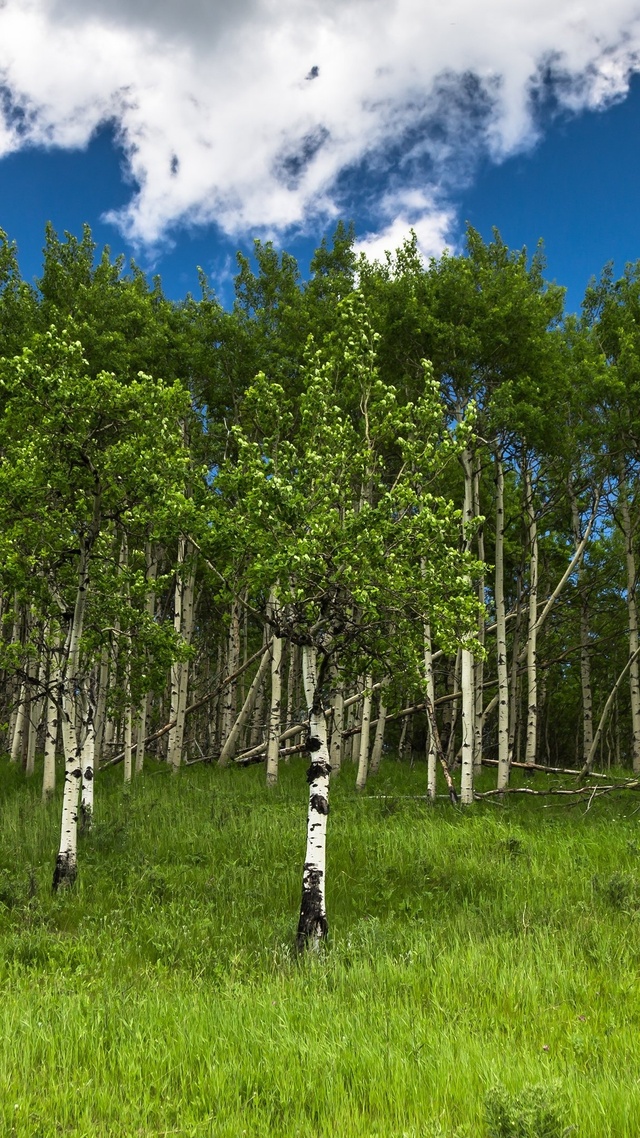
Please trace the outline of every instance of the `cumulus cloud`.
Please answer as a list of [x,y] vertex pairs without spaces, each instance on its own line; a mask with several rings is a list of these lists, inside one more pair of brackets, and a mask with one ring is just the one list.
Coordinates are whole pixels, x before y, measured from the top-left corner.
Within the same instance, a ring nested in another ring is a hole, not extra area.
[[427,256],[449,240],[455,216],[450,204],[483,153],[498,161],[536,142],[543,106],[598,110],[626,94],[631,74],[640,68],[640,2],[631,0],[428,0],[233,0],[33,0],[4,0],[0,7],[0,157],[27,146],[84,147],[100,124],[115,123],[132,186],[130,203],[111,218],[132,241],[152,248],[177,225],[216,222],[230,236],[253,231],[274,234],[366,208],[373,230],[360,246],[373,253],[395,242],[411,224]]

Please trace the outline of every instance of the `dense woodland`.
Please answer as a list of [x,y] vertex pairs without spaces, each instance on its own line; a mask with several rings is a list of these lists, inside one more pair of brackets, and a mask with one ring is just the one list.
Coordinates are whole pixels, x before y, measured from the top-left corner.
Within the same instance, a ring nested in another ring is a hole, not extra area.
[[636,479],[640,457],[640,264],[616,281],[608,269],[588,288],[580,317],[563,313],[563,288],[545,281],[543,252],[509,251],[498,235],[488,244],[470,229],[465,253],[423,264],[414,240],[376,265],[355,256],[353,234],[342,226],[316,252],[306,281],[291,256],[257,242],[252,261],[239,256],[233,309],[224,309],[201,276],[202,295],[175,305],[139,269],[97,252],[88,229],[81,240],[47,231],[42,278],[32,287],[20,277],[16,250],[4,234],[0,249],[0,574],[3,751],[31,777],[42,754],[44,800],[63,782],[61,836],[53,887],[74,883],[78,830],[100,815],[100,768],[121,764],[126,787],[151,755],[177,770],[192,763],[263,764],[268,788],[292,753],[309,752],[309,829],[298,940],[300,947],[325,937],[324,862],[330,781],[340,773],[363,791],[390,746],[414,766],[415,791],[472,805],[482,763],[495,770],[494,791],[506,792],[514,765],[598,774],[614,765],[640,775],[640,649],[636,592],[640,505]]

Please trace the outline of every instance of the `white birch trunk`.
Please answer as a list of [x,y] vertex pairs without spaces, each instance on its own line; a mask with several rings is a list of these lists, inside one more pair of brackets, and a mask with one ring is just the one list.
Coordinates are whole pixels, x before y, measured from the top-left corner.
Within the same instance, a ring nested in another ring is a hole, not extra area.
[[509,687],[509,765],[514,761],[517,737],[519,736],[520,714],[520,679],[519,670],[522,609],[521,603],[522,595],[522,574],[519,570],[517,579],[516,618],[511,657],[511,663]]
[[504,506],[504,473],[501,453],[497,450],[495,455],[496,507],[495,576],[496,637],[498,692],[498,768],[497,789],[505,789],[509,782],[509,689],[507,655],[506,618],[504,591],[504,537],[505,529]]
[[625,547],[625,554],[627,585],[627,603],[629,638],[629,656],[630,694],[632,725],[632,751],[633,769],[636,773],[640,771],[640,665],[638,659],[638,616],[636,600],[636,569],[633,539],[634,535],[630,514],[627,482],[625,478],[620,479],[620,509]]
[[[266,781],[268,788],[277,785],[278,777],[279,741],[281,732],[282,658],[282,639],[274,634],[272,638],[271,649],[271,692],[269,718],[267,746]],[[275,591],[271,591],[270,608],[273,615],[277,616],[277,601]]]
[[64,678],[62,685],[62,726],[65,755],[65,780],[64,785],[60,844],[53,879],[54,892],[60,886],[73,886],[77,873],[77,838],[78,802],[82,771],[80,750],[75,729],[76,717],[75,692],[80,684],[79,669],[80,646],[89,587],[89,548],[84,542],[81,548],[77,591],[73,617],[66,644]]
[[538,545],[537,524],[533,499],[533,493],[530,467],[525,460],[525,508],[527,517],[530,560],[529,583],[529,617],[526,655],[527,663],[527,725],[525,755],[525,766],[534,766],[536,762],[538,726],[537,655],[537,634],[538,630],[537,615],[538,585]]
[[26,684],[23,682],[20,687],[18,697],[19,701],[15,721],[11,746],[10,757],[10,762],[15,763],[20,762],[22,758],[27,714],[27,703]]
[[58,707],[55,696],[58,688],[56,672],[54,672],[50,684],[51,690],[47,700],[46,712],[45,740],[42,797],[43,802],[49,801],[55,793],[56,770],[55,761],[59,718]]
[[344,704],[344,681],[340,680],[337,686],[333,707],[332,728],[330,750],[330,756],[332,775],[337,775],[341,770],[343,751],[343,734],[345,717]]
[[[473,654],[463,645],[461,649],[461,682],[462,716],[461,777],[461,804],[470,806],[473,802],[475,719],[474,664]],[[473,516],[473,477],[471,456],[467,448],[461,456],[464,473],[464,499],[463,518],[465,524],[471,523]],[[468,548],[468,539],[465,533],[465,548]]]
[[309,784],[309,798],[306,853],[303,874],[302,896],[297,934],[297,945],[299,950],[318,950],[327,935],[326,898],[326,846],[327,818],[329,810],[329,787],[331,768],[328,749],[326,716],[317,691],[317,663],[316,650],[306,645],[303,649],[303,680],[309,718],[309,732],[307,744],[311,759],[307,777]]
[[[589,633],[589,601],[584,591],[585,573],[582,559],[577,571],[577,582],[580,607],[580,661],[582,704],[582,722],[583,764],[588,761],[593,740],[593,704],[590,668]],[[569,493],[571,505],[572,523],[575,544],[577,550],[582,539],[580,519],[577,500],[570,480],[569,482]]]
[[132,758],[133,752],[133,717],[132,708],[129,702],[125,710],[124,741],[124,782],[126,787],[131,784],[133,768]]
[[95,741],[94,760],[95,770],[99,769],[105,733],[106,709],[109,681],[109,655],[108,648],[104,646],[101,653],[98,677],[98,686],[95,722]]
[[[238,670],[240,655],[240,606],[238,600],[232,602],[228,642],[226,668],[226,674],[231,675]],[[226,739],[236,719],[237,689],[237,681],[232,681],[225,690],[223,701],[221,732],[223,741]]]
[[[171,719],[176,721],[175,726],[169,733],[167,759],[175,774],[181,765],[186,715],[189,667],[188,661],[183,661],[172,666],[171,705]],[[192,635],[194,614],[195,568],[192,568],[183,584],[181,580],[176,581],[176,613],[174,626],[186,644],[190,644]],[[183,543],[181,553],[183,563],[188,552]]]
[[81,780],[80,805],[80,815],[81,827],[83,831],[89,831],[93,826],[94,806],[95,746],[95,708],[96,698],[94,692],[94,680],[90,677],[82,702],[82,716],[80,756]]
[[[146,737],[147,721],[151,706],[151,693],[146,693],[141,700],[138,716],[138,726],[136,750],[135,769],[137,774],[143,772],[144,762],[144,741]],[[145,547],[146,575],[149,586],[154,586],[158,567],[152,544],[148,541]],[[147,593],[146,602],[146,614],[152,621],[155,611],[155,588],[151,587]]]
[[[426,699],[430,705],[429,711],[435,715],[435,690],[431,630],[429,622],[425,622],[424,629],[424,658]],[[428,713],[427,732],[427,793],[430,800],[435,802],[436,794],[436,777],[438,755],[436,742],[430,717]]]
[[381,684],[378,709],[378,718],[369,768],[370,775],[377,775],[381,764],[383,750],[387,711],[386,700],[386,689],[390,680],[386,677]]
[[[484,661],[481,655],[474,658],[474,768],[475,774],[481,773],[482,765],[483,737],[483,705]],[[478,597],[480,604],[478,616],[478,641],[483,647],[485,642],[485,582],[483,572],[478,581]],[[479,458],[476,454],[473,465],[473,513],[475,518],[480,517],[480,465]],[[483,563],[485,558],[484,535],[484,529],[482,525],[477,534],[477,543],[478,559]]]
[[364,681],[365,687],[362,710],[359,757],[356,781],[356,791],[362,791],[366,784],[368,773],[370,729],[372,694],[371,690],[373,681],[371,675],[367,675]]
[[229,765],[235,754],[241,732],[247,724],[254,708],[258,694],[264,682],[271,663],[270,650],[266,649],[263,655],[246,697],[244,704],[225,742],[218,760],[218,766],[225,767]]

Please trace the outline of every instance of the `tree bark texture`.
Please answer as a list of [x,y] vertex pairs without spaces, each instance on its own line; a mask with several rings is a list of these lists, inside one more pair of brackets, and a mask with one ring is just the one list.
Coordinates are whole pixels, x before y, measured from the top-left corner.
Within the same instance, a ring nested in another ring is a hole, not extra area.
[[300,951],[308,949],[317,951],[326,938],[328,929],[326,913],[326,838],[329,807],[329,785],[331,768],[327,738],[326,716],[317,689],[317,660],[315,648],[305,645],[303,649],[303,680],[309,718],[309,729],[307,745],[311,760],[307,775],[309,786],[309,797],[306,852],[303,873],[302,895],[297,935],[297,946]]

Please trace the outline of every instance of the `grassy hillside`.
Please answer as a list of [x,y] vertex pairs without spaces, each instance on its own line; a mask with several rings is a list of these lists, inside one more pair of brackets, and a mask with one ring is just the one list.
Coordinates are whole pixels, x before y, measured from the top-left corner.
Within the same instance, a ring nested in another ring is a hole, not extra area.
[[299,900],[306,817],[305,760],[282,768],[279,788],[268,794],[262,768],[225,771],[199,766],[172,778],[163,767],[150,767],[125,800],[118,768],[98,777],[96,829],[81,843],[78,884],[73,893],[52,897],[49,888],[57,846],[59,805],[40,806],[38,775],[28,787],[4,759],[0,769],[0,1133],[21,1138],[133,1136],[332,1138],[605,1138],[640,1134],[640,799],[630,794],[576,804],[544,799],[479,804],[466,812],[397,796],[422,793],[425,766],[409,769],[389,760],[364,796],[356,797],[350,765],[334,786],[329,843],[330,946],[320,959],[299,960],[292,951]]

